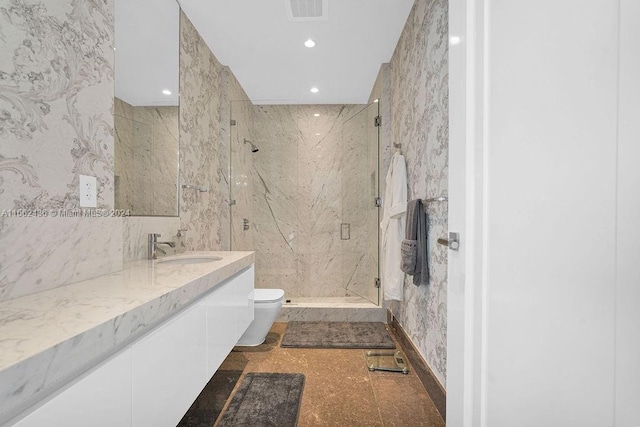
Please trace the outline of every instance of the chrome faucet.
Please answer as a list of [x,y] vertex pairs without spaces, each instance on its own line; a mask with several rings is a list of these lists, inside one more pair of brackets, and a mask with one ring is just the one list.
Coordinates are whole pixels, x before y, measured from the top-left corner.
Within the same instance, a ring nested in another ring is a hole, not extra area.
[[157,255],[156,251],[160,251],[162,254],[166,255],[166,251],[165,251],[157,245],[165,244],[172,248],[175,248],[175,243],[171,241],[165,242],[161,242],[157,240],[162,234],[149,233],[148,236],[148,259],[156,259]]

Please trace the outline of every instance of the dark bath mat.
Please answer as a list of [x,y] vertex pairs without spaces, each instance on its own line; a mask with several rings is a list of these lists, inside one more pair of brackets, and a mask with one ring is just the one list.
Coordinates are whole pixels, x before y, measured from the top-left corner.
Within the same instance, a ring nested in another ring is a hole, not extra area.
[[297,422],[305,378],[303,374],[270,373],[248,373],[244,378],[241,384],[223,415],[218,426],[223,427],[235,427],[240,426],[265,427],[269,426],[278,427],[296,426]]
[[295,321],[288,324],[280,347],[315,348],[362,348],[369,349],[384,348],[395,349],[395,345],[383,323],[373,322],[305,322]]
[[220,414],[225,404],[243,373],[239,370],[218,370],[191,406],[178,425],[178,427],[208,427],[213,425]]

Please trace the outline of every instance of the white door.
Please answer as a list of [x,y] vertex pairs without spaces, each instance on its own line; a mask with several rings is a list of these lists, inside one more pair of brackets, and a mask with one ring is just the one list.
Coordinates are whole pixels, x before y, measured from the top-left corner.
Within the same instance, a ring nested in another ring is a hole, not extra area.
[[[638,153],[639,128],[617,121],[625,114],[637,114],[639,95],[619,96],[637,87],[637,82],[625,84],[625,73],[636,76],[639,49],[620,46],[626,36],[638,43],[637,28],[624,29],[639,0],[606,1],[602,0],[483,1],[451,0],[450,5],[450,231],[461,231],[460,252],[449,255],[447,426],[638,426],[640,354],[638,317],[640,248]],[[633,142],[623,143],[624,131]]]
[[640,0],[621,0],[620,5],[620,54],[619,111],[617,229],[616,342],[616,427],[634,426],[640,426],[640,334],[640,230],[637,225],[640,218]]

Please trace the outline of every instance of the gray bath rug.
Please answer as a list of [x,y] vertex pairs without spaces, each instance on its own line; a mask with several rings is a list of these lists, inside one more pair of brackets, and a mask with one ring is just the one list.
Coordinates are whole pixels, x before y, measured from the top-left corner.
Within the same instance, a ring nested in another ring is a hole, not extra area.
[[384,348],[395,349],[395,345],[383,323],[373,322],[307,322],[295,321],[288,324],[280,347],[315,348],[360,348],[369,349]]
[[269,426],[280,427],[296,426],[297,422],[305,378],[303,374],[267,373],[247,373],[240,386],[218,424],[219,427],[235,427],[240,426],[265,427]]
[[222,411],[225,404],[242,374],[242,370],[218,370],[213,376],[184,416],[177,427],[197,427],[212,426]]

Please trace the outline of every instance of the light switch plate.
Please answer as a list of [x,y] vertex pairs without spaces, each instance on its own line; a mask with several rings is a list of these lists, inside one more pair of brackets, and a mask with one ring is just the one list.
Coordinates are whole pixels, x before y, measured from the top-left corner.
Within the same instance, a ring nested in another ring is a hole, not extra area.
[[79,195],[80,207],[97,207],[97,182],[96,177],[83,175],[79,175]]

